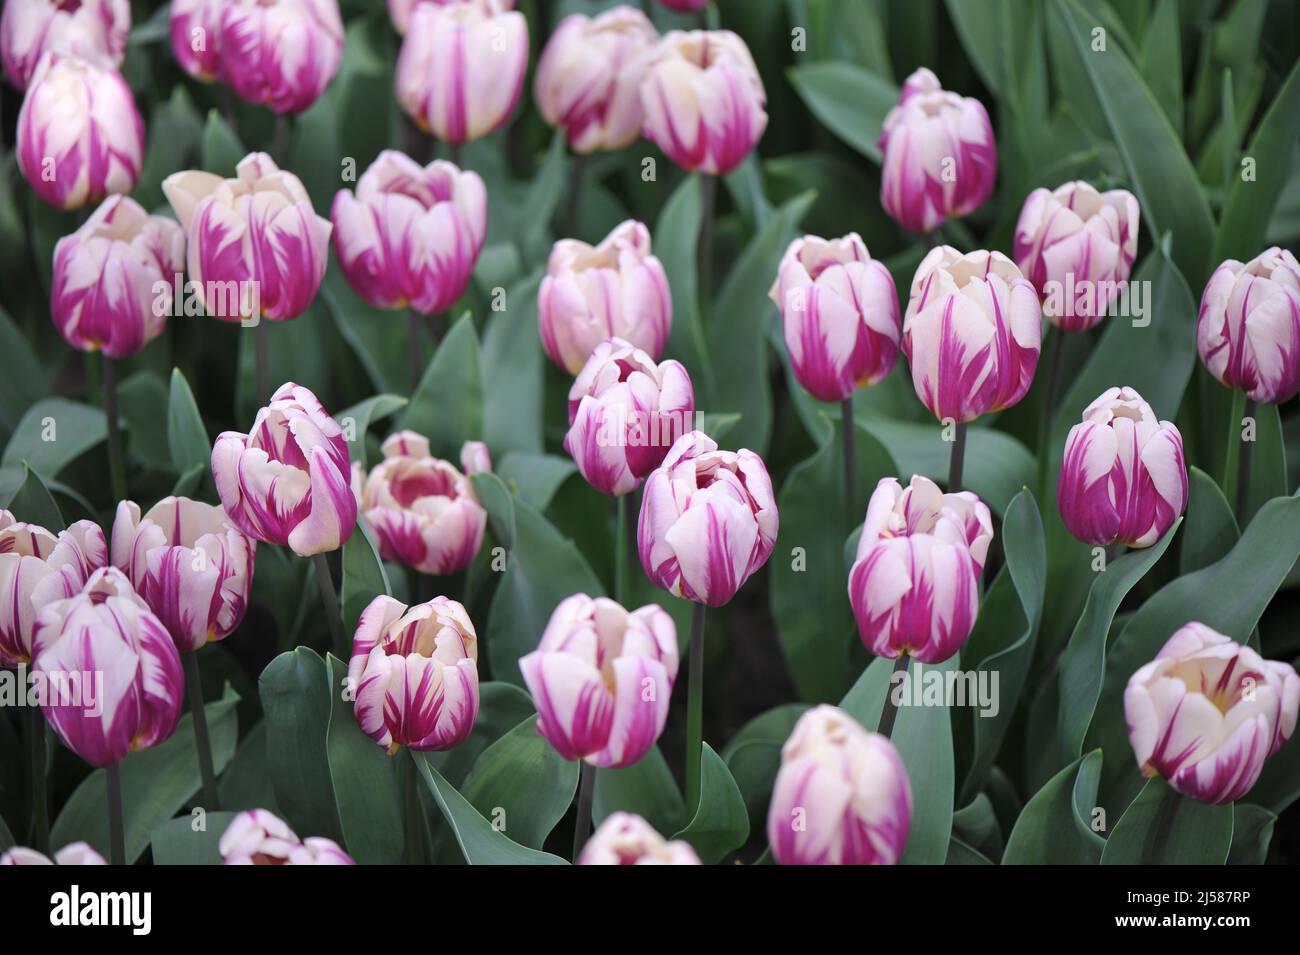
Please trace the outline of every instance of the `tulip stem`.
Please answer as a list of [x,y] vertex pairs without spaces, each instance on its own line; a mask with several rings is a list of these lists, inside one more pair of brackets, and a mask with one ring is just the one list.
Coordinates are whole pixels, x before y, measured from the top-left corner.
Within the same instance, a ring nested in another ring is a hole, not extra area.
[[266,401],[270,396],[270,380],[268,335],[266,319],[259,316],[254,332],[256,402]]
[[570,170],[569,189],[567,200],[565,218],[565,227],[568,237],[579,238],[579,217],[581,209],[582,190],[587,161],[586,156],[581,154],[575,154],[572,159]]
[[418,388],[423,370],[422,325],[421,316],[413,309],[409,309],[408,314],[408,342],[410,369],[410,391],[412,398]]
[[951,452],[947,492],[956,493],[962,489],[963,468],[964,462],[967,431],[967,425],[964,421],[955,425],[955,432]]
[[851,395],[841,403],[842,418],[845,498],[848,515],[852,519],[856,505],[857,483],[856,474],[854,407]]
[[615,600],[621,604],[625,604],[629,597],[628,564],[628,547],[627,494],[617,496],[615,513],[616,527],[615,579]]
[[277,112],[275,123],[274,159],[279,168],[284,169],[287,165],[291,129],[289,115]]
[[[1254,441],[1242,440],[1237,462],[1236,513],[1239,525],[1243,530],[1247,524],[1252,456]],[[1255,419],[1257,412],[1257,403],[1255,399],[1248,398],[1245,403],[1244,413],[1241,420],[1230,423],[1233,430],[1242,428],[1244,419]]]
[[110,485],[114,501],[124,500],[127,496],[127,490],[122,452],[118,413],[116,367],[113,360],[105,355],[102,362],[102,381],[104,410],[106,419],[110,480]]
[[399,762],[397,769],[403,792],[403,806],[405,831],[404,848],[405,863],[413,865],[422,863],[425,859],[425,840],[423,810],[418,789],[420,772],[416,761],[417,757],[414,751],[408,749],[396,755]]
[[688,816],[693,817],[699,804],[701,783],[703,704],[703,673],[706,605],[699,603],[694,606],[690,644],[688,696],[686,764],[685,770],[686,786],[686,801]]
[[345,642],[338,600],[325,554],[317,554],[312,557],[318,589],[327,620],[331,638],[331,642],[340,658],[345,660],[350,658],[350,649]]
[[219,799],[204,705],[200,673],[196,651],[181,653],[184,666],[199,766],[206,812],[219,811]]
[[580,775],[578,788],[572,861],[576,864],[583,848],[589,837],[592,820],[592,809],[596,771],[596,767],[585,761],[580,762]]
[[49,854],[49,820],[47,788],[46,740],[44,717],[38,708],[26,706],[23,710],[28,726],[31,766],[30,786],[32,821],[32,846],[39,851]]
[[708,315],[711,297],[713,246],[713,224],[716,196],[717,176],[701,172],[700,177],[701,205],[701,217],[697,250],[697,278],[702,314]]
[[907,672],[911,658],[910,654],[904,652],[895,660],[887,690],[881,717],[878,727],[878,733],[887,738],[891,738],[898,713],[898,708],[895,704],[893,691],[897,674]]
[[458,168],[463,170],[461,163],[461,144],[456,142],[452,142],[448,144],[449,150],[450,162]]
[[124,865],[126,861],[125,857],[123,811],[120,769],[120,763],[113,763],[106,768],[106,779],[110,853],[110,865]]

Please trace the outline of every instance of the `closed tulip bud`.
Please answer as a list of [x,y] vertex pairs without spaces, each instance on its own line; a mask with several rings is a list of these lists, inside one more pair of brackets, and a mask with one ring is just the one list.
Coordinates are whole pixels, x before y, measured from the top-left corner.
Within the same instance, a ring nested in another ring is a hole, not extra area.
[[251,153],[237,165],[237,178],[229,179],[194,170],[173,174],[162,185],[188,239],[187,261],[191,287],[197,291],[209,315],[226,321],[289,320],[304,312],[316,296],[327,265],[331,222],[316,215],[306,190],[296,175],[282,170],[264,153]]
[[563,444],[585,479],[597,490],[606,495],[620,496],[634,490],[653,469],[659,466],[676,439],[693,428],[694,394],[690,377],[681,363],[672,360],[656,365],[645,352],[618,338],[599,344],[571,388],[568,400],[570,427]]
[[184,690],[181,662],[175,644],[160,620],[136,593],[125,575],[112,566],[95,571],[79,594],[46,605],[38,615],[33,637],[34,672],[43,674],[49,686],[61,684],[73,689],[79,676],[83,692],[54,693],[42,706],[46,719],[66,745],[90,765],[101,768],[119,763],[128,753],[151,748],[169,738],[178,723]]
[[1138,244],[1139,206],[1131,192],[1120,189],[1099,193],[1089,183],[1078,181],[1064,184],[1052,192],[1042,187],[1033,191],[1023,204],[1016,230],[1013,253],[1018,267],[1040,294],[1045,317],[1064,332],[1083,331],[1098,324],[1122,291],[1130,275]]
[[640,816],[625,812],[615,812],[610,814],[586,843],[578,860],[577,865],[701,865],[700,859],[691,845],[683,840],[667,841],[647,822]]
[[436,161],[423,168],[401,153],[385,149],[359,179],[355,196],[346,190],[338,192],[333,203],[334,247],[346,279],[363,299],[379,308],[412,308],[426,315],[445,311],[464,293],[483,245],[487,224],[487,194],[482,180],[475,172],[463,172],[450,162]]
[[0,856],[0,866],[17,865],[108,865],[103,857],[85,842],[78,842],[67,845],[56,853],[53,860],[36,850],[24,847],[14,847]]
[[597,345],[612,337],[620,338],[658,360],[667,341],[672,323],[672,300],[667,278],[659,259],[652,255],[650,233],[643,224],[629,219],[618,226],[596,247],[571,238],[555,243],[549,258],[548,271],[539,288],[539,330],[545,352],[557,366],[574,376],[581,371]]
[[301,840],[285,822],[267,810],[257,809],[238,813],[230,822],[220,839],[218,849],[225,865],[355,865],[354,861],[332,840],[317,837]]
[[834,706],[820,705],[802,715],[781,751],[781,765],[775,781],[768,816],[768,840],[777,861],[783,865],[893,865],[901,858],[908,837],[913,805],[909,778],[899,754],[887,737],[864,730],[851,716]]
[[897,105],[887,114],[878,144],[882,154],[881,204],[902,227],[914,233],[928,233],[938,228],[948,217],[963,217],[982,205],[992,193],[996,176],[997,156],[993,130],[987,113],[980,101],[943,90],[934,72],[922,67],[906,79]]
[[[401,35],[405,35],[409,27],[410,19],[414,10],[421,5],[429,5],[446,6],[465,2],[465,0],[387,0],[388,10],[395,30]],[[497,0],[497,6],[502,9],[509,10],[515,8],[515,0]]]
[[1246,264],[1231,259],[1222,263],[1210,278],[1200,304],[1197,327],[1197,345],[1202,362],[1216,379],[1229,387],[1243,392],[1252,400],[1268,404],[1283,404],[1300,391],[1300,264],[1291,252],[1274,246]]
[[16,150],[20,171],[38,197],[55,208],[71,210],[102,201],[107,195],[131,193],[139,177],[145,149],[145,129],[129,86],[117,71],[80,58],[47,54],[35,71],[18,116]]
[[538,712],[537,731],[567,760],[581,759],[596,767],[617,768],[634,764],[652,747],[663,731],[678,667],[677,630],[671,617],[657,605],[648,605],[630,613],[615,601],[578,594],[561,601],[554,611],[535,651],[522,658],[518,664]]
[[979,581],[993,533],[990,509],[971,492],[943,493],[934,482],[918,474],[904,490],[896,478],[882,478],[870,499],[847,589],[863,643],[876,655],[896,659],[906,652],[926,664],[938,664],[952,657],[968,639],[979,609]]
[[243,100],[267,106],[279,114],[302,113],[316,102],[335,75],[341,65],[344,36],[337,0],[229,0],[222,11],[220,44],[221,76]]
[[466,740],[473,728],[479,705],[478,654],[476,632],[462,604],[442,596],[409,607],[390,597],[380,594],[363,611],[356,630],[348,677],[355,694],[355,713],[362,731],[391,755],[402,745],[418,751],[447,750]]
[[130,0],[6,0],[0,18],[0,58],[11,83],[21,91],[28,86],[42,57],[47,53],[77,57],[94,62],[106,68],[115,69],[122,65],[131,24]]
[[255,543],[230,522],[221,508],[185,498],[169,497],[159,502],[142,517],[140,507],[132,501],[119,502],[112,531],[112,563],[128,576],[136,590],[168,630],[181,652],[196,651],[209,641],[221,641],[239,626],[248,605],[255,563]]
[[735,32],[721,31],[674,31],[664,35],[657,45],[641,89],[645,135],[683,169],[719,176],[735,170],[756,146],[768,123],[764,85],[748,48]]
[[178,62],[188,74],[206,82],[217,79],[222,74],[221,45],[221,30],[222,16],[227,0],[172,0],[170,11],[169,32],[171,47]]
[[1010,407],[1023,399],[1033,379],[1041,349],[1042,317],[1037,294],[1012,261],[998,252],[978,251],[963,255],[951,246],[934,247],[921,263],[913,280],[903,326],[902,350],[909,360],[915,393],[939,421],[968,422],[984,414]]
[[1085,409],[1081,423],[1074,425],[1067,437],[1058,484],[1058,505],[1063,521],[1072,534],[1083,542],[1105,546],[1117,541],[1131,548],[1146,548],[1158,541],[1184,511],[1188,496],[1188,478],[1180,432],[1172,422],[1160,420],[1147,402],[1131,387],[1111,387]]
[[898,358],[901,329],[897,291],[889,270],[870,256],[858,233],[832,241],[809,235],[792,241],[781,261],[777,278],[768,294],[781,310],[786,344],[796,378],[816,399],[834,403],[849,398],[857,387],[874,384],[889,374]]
[[549,124],[564,128],[571,149],[580,154],[625,148],[638,138],[642,127],[641,85],[657,35],[648,18],[638,9],[620,5],[591,18],[578,13],[565,18],[550,37],[540,59],[534,81],[534,93],[539,109]]
[[488,446],[482,442],[476,441],[468,441],[463,444],[460,456],[462,471],[468,476],[492,471],[492,464]]
[[765,564],[773,550],[780,523],[771,481],[762,459],[751,450],[720,451],[716,443],[702,432],[694,431],[678,439],[659,468],[650,474],[644,490],[638,528],[638,549],[642,566],[651,581],[674,595],[715,608],[728,602],[752,574]]
[[480,550],[486,524],[486,511],[479,502],[468,478],[448,462],[431,456],[428,439],[410,430],[391,435],[382,445],[384,460],[372,469],[362,485],[360,511],[374,532],[382,558],[399,562],[425,574],[444,576],[466,569]]
[[107,563],[107,546],[102,530],[91,521],[79,521],[57,535],[37,525],[16,522],[11,512],[0,509],[0,667],[15,668],[32,662],[34,656],[31,644],[38,612],[49,603],[77,595],[92,574]]
[[221,502],[233,525],[254,540],[288,547],[303,557],[336,550],[353,534],[358,506],[350,488],[351,468],[347,443],[339,424],[326,412],[310,389],[288,382],[276,391],[268,405],[259,410],[250,433],[224,432],[215,441],[212,456],[212,472]]
[[1291,664],[1263,659],[1258,653],[1201,623],[1190,622],[1174,633],[1155,658],[1132,675],[1124,693],[1124,708],[1130,742],[1142,774],[1148,777],[1161,776],[1178,792],[1204,803],[1221,806],[1244,797],[1258,780],[1264,764],[1293,734],[1300,705],[1300,680]]
[[[150,215],[132,198],[114,195],[105,200],[81,227],[58,241],[54,252],[51,315],[57,329],[71,346],[87,352],[101,351],[113,359],[130,357],[163,332],[171,305],[173,278],[184,269],[184,234],[174,219]],[[160,282],[167,290],[160,298],[155,288]]]
[[397,101],[416,124],[447,143],[460,144],[488,135],[505,123],[519,98],[527,66],[529,43],[527,22],[523,14],[506,8],[497,0],[468,0],[455,4],[419,3],[411,12],[408,29],[397,61],[395,83]]

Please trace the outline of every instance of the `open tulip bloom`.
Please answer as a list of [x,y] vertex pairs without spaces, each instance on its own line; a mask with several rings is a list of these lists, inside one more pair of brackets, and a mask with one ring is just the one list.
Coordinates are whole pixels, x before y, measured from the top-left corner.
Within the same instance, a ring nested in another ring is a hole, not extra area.
[[640,816],[623,811],[610,814],[587,843],[577,863],[583,865],[700,865],[700,859],[689,843],[682,841],[667,841]]
[[220,838],[218,850],[225,865],[354,865],[354,861],[332,840],[320,837],[310,837],[302,841],[283,820],[263,808],[238,813],[232,820]]

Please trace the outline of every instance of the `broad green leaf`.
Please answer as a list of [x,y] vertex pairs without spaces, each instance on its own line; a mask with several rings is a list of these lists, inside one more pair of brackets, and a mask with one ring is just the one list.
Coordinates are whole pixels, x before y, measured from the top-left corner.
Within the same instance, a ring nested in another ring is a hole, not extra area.
[[772,787],[780,767],[780,752],[799,719],[809,708],[808,704],[790,703],[772,708],[753,718],[733,736],[721,754],[747,806],[751,829],[762,829],[765,824]]
[[195,830],[196,820],[190,816],[183,816],[169,820],[153,830],[150,840],[153,865],[219,865],[223,862],[219,850],[220,839],[235,816],[233,811],[208,812],[203,820],[203,828]]
[[338,269],[329,269],[324,276],[318,300],[329,313],[340,336],[350,347],[365,371],[376,393],[404,392],[409,387],[409,345],[402,313],[372,307],[356,295]]
[[[154,108],[149,120],[146,155],[133,196],[145,209],[150,210],[167,205],[160,186],[166,177],[180,170],[191,168],[204,130],[204,121],[196,108],[185,84],[178,83],[172,89],[169,98]],[[233,169],[225,174],[232,175]]]
[[1233,806],[1233,829],[1231,846],[1227,860],[1228,865],[1260,865],[1265,864],[1277,819],[1276,814],[1259,806],[1238,801]]
[[597,827],[612,813],[618,811],[634,813],[643,817],[661,834],[676,832],[686,824],[687,812],[683,797],[658,746],[654,746],[637,762],[627,767],[616,769],[598,768],[593,803],[593,821]]
[[4,308],[0,308],[0,423],[7,433],[15,428],[24,412],[48,392],[48,386],[40,365],[27,338],[17,326]]
[[392,595],[392,588],[376,545],[368,527],[359,518],[355,531],[343,546],[341,594],[341,611],[343,619],[343,637],[348,643],[346,650],[350,652],[352,639],[361,615],[372,600],[381,594]]
[[695,849],[703,865],[719,864],[727,855],[743,846],[749,835],[749,821],[744,800],[736,783],[722,758],[705,741],[701,757],[700,803],[690,823],[672,838],[688,841]]
[[809,109],[826,127],[861,154],[876,163],[881,162],[881,153],[877,145],[885,117],[898,100],[900,90],[891,83],[859,67],[844,62],[819,62],[789,68],[787,77]]
[[225,178],[235,178],[236,166],[244,158],[248,151],[216,109],[209,111],[200,141],[200,162],[202,169]]
[[129,375],[118,384],[118,400],[119,416],[126,429],[126,456],[139,462],[146,471],[167,469],[171,458],[167,431],[168,423],[165,417],[159,414],[159,409],[168,405],[168,386],[161,376],[149,369],[142,369]]
[[1187,512],[1181,545],[1179,572],[1184,575],[1206,567],[1223,557],[1236,543],[1240,535],[1232,510],[1219,486],[1203,471],[1193,465],[1189,470],[1189,494]]
[[681,361],[691,374],[696,393],[696,406],[706,406],[713,393],[708,351],[698,306],[697,263],[696,253],[702,213],[699,176],[687,176],[664,205],[654,229],[654,249],[668,277],[673,307],[673,321],[664,356]]
[[981,791],[974,799],[960,810],[953,814],[953,838],[976,850],[991,860],[1000,859],[1003,847],[1002,835],[995,807],[989,796]]
[[343,410],[334,416],[344,431],[345,436],[351,435],[348,442],[351,461],[361,464],[363,468],[367,466],[366,443],[367,432],[372,423],[385,419],[407,405],[408,399],[399,395],[387,394],[379,394],[366,399],[359,403]]
[[1160,778],[1148,780],[1136,799],[1129,805],[1107,839],[1101,860],[1102,864],[1137,865],[1190,864],[1221,865],[1226,862],[1233,838],[1233,809],[1231,805],[1209,806],[1177,793]]
[[20,420],[0,459],[0,466],[14,466],[26,461],[31,468],[46,478],[55,478],[65,467],[84,453],[105,440],[107,432],[105,415],[101,409],[62,398],[53,397],[40,400],[31,406]]
[[20,482],[9,500],[4,503],[5,507],[12,511],[18,521],[38,525],[56,534],[65,528],[65,522],[57,505],[46,486],[39,476],[24,464],[18,471]]
[[480,684],[480,704],[478,716],[468,739],[452,749],[444,752],[429,752],[423,757],[454,786],[462,786],[480,755],[490,746],[518,725],[520,721],[536,713],[532,701],[526,692],[515,685],[497,681],[487,681]]
[[536,273],[506,291],[506,309],[492,312],[487,320],[482,344],[481,361],[483,380],[491,385],[484,390],[483,437],[495,455],[515,451],[539,454],[543,451],[542,431],[544,399],[543,374],[546,361],[537,330],[537,298],[541,275]]
[[476,495],[488,514],[489,525],[493,534],[501,545],[509,549],[514,548],[516,537],[516,528],[514,499],[499,473],[481,472],[471,476],[471,482],[474,488]]
[[1091,828],[1102,764],[1102,752],[1095,750],[1066,766],[1028,801],[1011,831],[1001,864],[1095,864],[1100,861],[1105,844],[1104,838]]
[[515,451],[506,454],[494,470],[506,484],[513,487],[522,501],[543,512],[548,506],[561,485],[578,471],[570,457]]
[[1177,0],[1158,0],[1143,37],[1138,62],[1139,68],[1145,81],[1177,136],[1181,139],[1183,124],[1183,81],[1181,40]]
[[955,836],[950,839],[949,849],[944,864],[947,865],[993,865],[993,861],[974,848]]
[[479,363],[479,347],[472,318],[467,312],[453,325],[424,373],[403,419],[402,426],[429,437],[431,453],[436,457],[457,461],[464,441],[481,439],[483,426],[483,384]]
[[167,435],[172,465],[177,473],[184,474],[197,466],[207,466],[211,461],[212,443],[209,439],[191,389],[179,369],[173,369],[170,382],[167,418]]
[[251,730],[243,734],[233,758],[219,781],[219,796],[221,804],[225,809],[235,811],[262,808],[279,814],[279,808],[276,802],[268,768],[266,746],[266,723],[260,720]]

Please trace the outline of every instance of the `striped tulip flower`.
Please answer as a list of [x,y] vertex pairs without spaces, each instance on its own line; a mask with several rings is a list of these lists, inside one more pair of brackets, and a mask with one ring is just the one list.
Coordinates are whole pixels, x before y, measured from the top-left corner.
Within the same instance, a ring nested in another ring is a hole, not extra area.
[[6,0],[0,18],[0,58],[10,82],[21,91],[28,86],[42,57],[47,53],[79,57],[111,69],[121,68],[131,27],[131,12],[129,0]]
[[672,300],[667,278],[659,259],[652,255],[649,229],[639,222],[630,219],[620,224],[596,247],[569,238],[555,243],[539,291],[539,330],[545,352],[557,366],[574,376],[582,370],[597,345],[611,338],[620,338],[658,360],[666,344],[672,324]]
[[554,611],[536,650],[522,658],[518,664],[538,712],[537,730],[566,760],[583,760],[596,767],[617,768],[634,764],[654,745],[664,728],[678,667],[677,633],[673,620],[659,605],[648,605],[630,613],[613,600],[576,594],[560,602]]
[[688,841],[667,841],[643,818],[633,813],[615,812],[610,814],[586,843],[578,860],[577,865],[702,865],[698,856]]
[[[412,14],[418,6],[426,5],[446,6],[465,2],[465,0],[387,0],[387,6],[394,28],[398,34],[405,35],[408,30]],[[504,10],[514,9],[516,0],[497,0],[497,6]]]
[[108,865],[103,857],[85,842],[76,842],[68,845],[58,851],[52,859],[33,849],[25,847],[14,847],[0,855],[0,866],[19,865]]
[[402,431],[389,436],[382,445],[383,459],[363,481],[359,510],[375,534],[382,558],[395,560],[424,574],[446,576],[466,569],[481,549],[486,522],[486,511],[479,502],[468,477],[448,462],[431,456],[428,439],[412,431]]
[[1137,250],[1140,205],[1130,192],[1120,189],[1100,193],[1086,182],[1078,181],[1064,184],[1052,192],[1042,187],[1033,191],[1023,205],[1015,232],[1014,257],[1019,268],[1041,295],[1045,318],[1065,332],[1080,332],[1098,324],[1121,293],[1129,277]]
[[222,640],[239,626],[248,605],[255,563],[255,542],[235,527],[220,508],[182,497],[164,498],[142,516],[140,506],[130,501],[119,502],[112,531],[112,562],[128,576],[136,590],[168,630],[181,652],[196,651],[208,642]]
[[694,392],[690,377],[681,363],[672,360],[656,365],[645,352],[617,338],[599,344],[574,382],[568,400],[570,428],[564,440],[564,449],[572,456],[581,474],[598,492],[618,497],[635,489],[648,474],[659,465],[676,439],[693,428]]
[[705,434],[696,430],[678,438],[660,467],[647,478],[638,525],[638,549],[642,566],[650,580],[673,595],[712,607],[726,605],[751,575],[766,563],[773,550],[780,523],[771,481],[762,459],[752,451],[724,452]]
[[506,8],[499,0],[466,0],[457,4],[420,3],[412,10],[396,68],[395,85],[397,101],[418,127],[451,144],[461,144],[484,136],[503,126],[516,104],[523,86],[529,51],[528,25],[523,14]]
[[[172,303],[172,282],[184,269],[184,233],[172,218],[150,215],[130,197],[114,195],[105,200],[79,229],[59,240],[55,248],[50,313],[56,327],[69,344],[85,352],[101,351],[113,359],[130,357],[163,332]],[[160,297],[156,287],[166,287],[166,294]]]
[[580,154],[625,148],[640,136],[643,116],[639,89],[658,35],[646,15],[634,7],[616,6],[592,18],[576,13],[565,18],[550,37],[539,61],[534,81],[534,94],[540,111],[550,125],[564,129],[571,149]]
[[641,89],[645,134],[672,160],[686,170],[721,176],[736,169],[756,146],[768,123],[764,86],[748,47],[736,33],[723,31],[674,31],[664,35],[657,45]]
[[781,309],[786,343],[795,377],[818,400],[838,403],[850,397],[858,387],[875,384],[890,373],[898,357],[901,332],[898,297],[892,276],[882,263],[872,259],[858,233],[851,233],[841,239],[827,240],[813,235],[795,239],[786,250],[768,297]]
[[1141,772],[1147,777],[1162,776],[1176,791],[1204,803],[1222,806],[1244,797],[1258,780],[1264,764],[1293,734],[1300,705],[1300,680],[1291,664],[1263,659],[1256,651],[1196,621],[1176,630],[1155,658],[1132,675],[1124,693],[1124,708],[1130,742]]
[[75,675],[81,676],[82,692],[52,695],[42,706],[46,719],[66,745],[91,766],[102,768],[119,763],[128,753],[151,748],[169,738],[178,723],[184,690],[181,662],[175,644],[160,620],[136,593],[125,575],[112,566],[95,571],[77,595],[45,605],[38,615],[33,637],[34,672],[73,688]]
[[292,319],[306,310],[316,296],[327,265],[331,222],[316,215],[302,182],[290,172],[280,170],[266,153],[251,153],[238,164],[236,179],[224,179],[210,173],[192,170],[173,174],[162,185],[188,239],[187,263],[191,286],[198,292],[209,315],[222,320],[255,323],[262,318],[277,321]]
[[908,838],[913,802],[908,776],[898,752],[887,737],[863,729],[850,715],[832,705],[820,705],[803,714],[781,751],[781,764],[773,789],[768,818],[768,840],[777,861],[783,865],[891,865],[899,862]]
[[222,15],[228,0],[172,0],[169,19],[169,37],[173,53],[179,64],[188,74],[206,82],[220,78],[222,71],[221,49]]
[[933,232],[949,217],[963,217],[982,205],[992,193],[996,176],[997,154],[992,126],[984,106],[979,101],[943,90],[934,72],[922,67],[906,79],[897,105],[887,114],[878,144],[882,154],[881,204],[903,228],[915,233]]
[[913,280],[903,324],[902,350],[909,360],[916,395],[940,421],[968,422],[982,415],[1014,405],[1022,399],[1030,387],[1041,350],[1042,316],[1037,293],[1011,260],[997,252],[979,251],[963,254],[948,245],[933,248],[920,264]]
[[445,311],[464,293],[483,245],[487,226],[487,193],[482,179],[472,171],[463,172],[450,162],[436,161],[423,168],[402,153],[385,149],[359,179],[355,196],[344,189],[337,193],[332,210],[335,251],[349,284],[372,306],[391,309],[411,308],[426,315]]
[[447,750],[464,741],[471,734],[479,707],[478,654],[476,632],[462,604],[442,596],[410,607],[382,594],[367,605],[358,622],[348,674],[349,683],[355,694],[355,713],[362,731],[392,755],[403,745],[417,751]]
[[462,446],[460,457],[461,469],[466,476],[492,471],[492,463],[489,450],[484,442],[476,441],[467,441]]
[[108,550],[102,529],[92,521],[79,521],[57,535],[37,525],[17,522],[11,512],[0,509],[0,667],[15,668],[33,661],[32,639],[38,613],[46,604],[77,595],[92,574],[107,564]]
[[1268,404],[1283,404],[1300,391],[1300,264],[1291,252],[1274,246],[1247,263],[1231,260],[1223,262],[1209,279],[1200,304],[1197,327],[1197,345],[1202,362],[1217,380],[1229,387],[1245,393],[1249,399]]
[[108,195],[131,193],[139,177],[145,150],[145,128],[129,86],[117,71],[76,57],[47,54],[36,69],[20,110],[16,133],[16,150],[20,171],[40,200],[58,209],[72,210],[99,203]]
[[1131,387],[1111,387],[1084,410],[1082,422],[1074,426],[1067,437],[1058,484],[1058,506],[1065,525],[1082,542],[1103,546],[1118,542],[1132,548],[1146,548],[1160,540],[1186,508],[1189,487],[1181,434],[1172,422],[1159,420],[1150,405]]
[[337,0],[228,0],[221,11],[220,76],[245,101],[267,106],[280,115],[302,113],[317,101],[339,69],[342,58],[344,33]]
[[347,443],[339,424],[326,412],[310,389],[288,382],[276,391],[268,405],[259,410],[250,433],[224,432],[215,441],[212,456],[212,471],[220,500],[232,524],[253,540],[289,547],[302,557],[337,550],[354,532],[358,506],[350,486],[351,468]]
[[332,840],[318,837],[301,840],[285,822],[267,810],[257,809],[238,813],[230,822],[219,841],[219,852],[225,865],[354,865],[354,861]]
[[940,664],[955,655],[968,638],[979,609],[979,580],[993,535],[990,511],[972,492],[944,493],[930,479],[917,475],[904,490],[896,478],[882,478],[870,499],[847,589],[863,643],[876,655],[895,659],[906,653],[927,664]]

